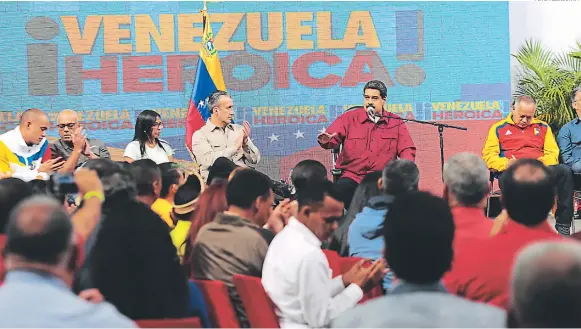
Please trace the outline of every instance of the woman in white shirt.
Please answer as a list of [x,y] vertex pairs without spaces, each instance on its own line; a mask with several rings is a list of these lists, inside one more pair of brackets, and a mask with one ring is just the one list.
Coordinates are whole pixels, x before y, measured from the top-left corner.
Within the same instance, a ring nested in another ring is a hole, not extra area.
[[157,164],[173,161],[173,151],[170,146],[166,141],[159,139],[163,126],[160,115],[156,112],[151,110],[145,110],[138,115],[135,126],[135,132],[133,140],[126,147],[124,153],[124,160],[130,163],[137,160],[144,159],[150,159]]

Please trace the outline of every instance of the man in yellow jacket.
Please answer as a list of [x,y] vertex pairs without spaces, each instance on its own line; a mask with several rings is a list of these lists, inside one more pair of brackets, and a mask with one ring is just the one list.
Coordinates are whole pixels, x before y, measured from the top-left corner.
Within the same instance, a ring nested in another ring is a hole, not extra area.
[[[558,202],[557,210],[555,214],[557,231],[563,235],[569,235],[573,212],[573,192],[574,184],[571,169],[567,166],[559,163],[559,149],[549,124],[535,118],[536,104],[535,100],[529,96],[519,96],[513,102],[511,112],[508,117],[494,124],[490,129],[483,150],[483,158],[491,171],[501,173],[514,163],[517,159],[530,158],[537,159],[545,164],[554,173]],[[530,207],[535,208],[535,201],[530,199]],[[527,198],[525,190],[521,197]]]

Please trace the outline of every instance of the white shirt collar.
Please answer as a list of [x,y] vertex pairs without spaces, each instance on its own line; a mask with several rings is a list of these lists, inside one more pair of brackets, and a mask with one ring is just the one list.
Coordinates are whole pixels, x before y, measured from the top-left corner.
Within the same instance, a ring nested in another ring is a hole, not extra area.
[[322,243],[319,239],[312,231],[296,218],[294,216],[290,216],[288,224],[287,227],[293,230],[303,236],[306,242],[315,245],[319,247],[323,244]]

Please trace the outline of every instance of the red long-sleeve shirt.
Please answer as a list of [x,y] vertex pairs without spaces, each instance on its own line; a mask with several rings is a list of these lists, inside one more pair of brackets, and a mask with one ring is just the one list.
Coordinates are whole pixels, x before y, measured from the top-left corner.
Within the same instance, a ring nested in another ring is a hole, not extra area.
[[319,143],[324,149],[336,149],[343,143],[343,148],[338,158],[336,167],[343,170],[342,177],[349,178],[360,183],[364,176],[372,172],[382,170],[388,162],[398,157],[404,159],[415,161],[416,148],[403,120],[396,114],[384,112],[384,116],[376,124],[371,120],[363,107],[346,112],[337,118],[326,131],[329,135],[336,133],[335,137],[326,144]]

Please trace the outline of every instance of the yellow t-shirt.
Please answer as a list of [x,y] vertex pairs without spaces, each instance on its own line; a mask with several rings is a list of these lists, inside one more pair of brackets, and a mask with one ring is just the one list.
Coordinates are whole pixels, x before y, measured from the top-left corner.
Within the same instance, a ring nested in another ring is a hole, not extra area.
[[182,245],[187,238],[191,225],[190,221],[179,220],[174,229],[170,233],[173,243],[178,251],[178,257],[182,258],[185,252],[185,245]]
[[174,227],[173,222],[170,215],[172,211],[173,207],[173,205],[168,201],[164,199],[160,198],[158,198],[152,205],[152,210],[158,214],[166,223],[169,227]]

